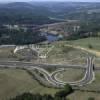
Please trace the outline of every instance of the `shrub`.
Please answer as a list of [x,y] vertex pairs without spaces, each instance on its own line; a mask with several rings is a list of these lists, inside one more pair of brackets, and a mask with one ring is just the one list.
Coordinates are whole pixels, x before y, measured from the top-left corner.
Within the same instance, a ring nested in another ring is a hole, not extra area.
[[94,47],[90,44],[88,44],[88,48],[92,49]]
[[95,100],[95,98],[93,97],[89,97],[88,100]]
[[55,96],[60,97],[65,97],[71,93],[73,92],[73,91],[72,87],[68,84],[66,84],[63,90],[56,93]]

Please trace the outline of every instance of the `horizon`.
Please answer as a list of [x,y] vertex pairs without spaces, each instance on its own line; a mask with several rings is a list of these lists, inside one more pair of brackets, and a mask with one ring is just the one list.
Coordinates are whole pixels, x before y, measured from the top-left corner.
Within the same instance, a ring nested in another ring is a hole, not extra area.
[[5,3],[18,2],[95,2],[93,3],[98,2],[100,2],[100,1],[96,0],[33,0],[35,1],[31,0],[3,0],[5,1],[1,0],[0,1],[0,3]]

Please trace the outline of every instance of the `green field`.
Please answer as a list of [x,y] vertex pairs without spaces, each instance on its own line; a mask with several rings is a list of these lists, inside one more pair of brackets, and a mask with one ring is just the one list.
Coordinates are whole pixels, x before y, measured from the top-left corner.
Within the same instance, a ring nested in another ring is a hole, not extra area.
[[89,97],[94,97],[95,99],[96,100],[100,100],[100,93],[97,93],[87,92],[75,91],[74,93],[68,96],[69,100],[88,100]]
[[[97,50],[99,51],[100,49],[100,38],[85,38],[83,39],[76,40],[70,41],[58,41],[54,43],[50,44],[48,48],[44,46],[44,50],[46,53],[50,48],[50,47],[54,46],[54,48],[48,53],[47,58],[48,59],[41,59],[35,60],[37,59],[31,59],[30,61],[34,62],[34,61],[38,63],[53,63],[64,64],[68,63],[68,64],[72,63],[73,64],[77,64],[75,63],[79,64],[84,63],[82,64],[86,63],[86,59],[82,59],[85,58],[88,56],[87,53],[82,50],[77,49],[70,47],[67,46],[67,44],[69,44],[83,47],[88,48],[89,48],[89,44],[90,45],[93,47],[90,49]],[[15,55],[13,53],[14,48],[3,48],[1,49],[0,50],[0,57],[1,59],[16,60],[20,60],[20,58],[19,58]],[[46,54],[44,52],[42,53]],[[91,55],[90,53],[89,55]],[[24,61],[24,58],[23,59]]]
[[95,66],[100,67],[100,56],[99,58],[95,58],[95,63],[94,61],[95,65]]
[[[68,96],[71,100],[77,100],[77,96],[79,100],[87,100],[88,97],[94,97],[95,99],[96,100],[100,100],[100,71],[95,71],[95,81],[93,83],[80,88],[82,90],[86,90],[84,92],[80,91],[76,91],[72,94]],[[87,92],[87,90],[89,91],[91,92]],[[92,91],[93,91],[93,92],[92,93]]]
[[60,72],[57,76],[57,78],[65,82],[72,82],[80,80],[84,77],[85,71],[84,70],[72,69],[66,69],[66,71],[62,72]]
[[26,71],[17,69],[16,70],[12,69],[0,69],[0,100],[6,100],[11,97],[21,94],[25,92],[38,93],[45,94],[45,93],[49,94],[49,93],[53,95],[57,90],[58,89],[48,88],[44,87],[40,85],[37,81],[33,79],[33,77],[29,75]]
[[46,60],[48,63],[52,63],[65,64],[79,64],[84,63],[82,64],[86,63],[86,59],[83,59],[87,57],[87,54],[81,50],[78,50],[71,47],[67,47],[65,42],[63,41],[59,42],[57,42],[51,45],[54,45],[54,47],[52,51],[50,52],[49,53]]
[[[75,64],[79,64],[83,63],[82,64],[86,63],[86,57],[89,56],[95,56],[95,55],[94,53],[90,53],[82,50],[76,49],[72,47],[68,47],[67,44],[69,45],[78,46],[92,50],[98,51],[99,53],[100,49],[100,37],[96,38],[98,37],[89,37],[91,38],[77,39],[79,40],[65,41],[59,41],[52,44],[53,46],[54,44],[54,49],[48,54],[48,58],[46,60],[47,62],[54,63],[60,63],[58,64],[66,63],[64,64],[68,63]],[[100,59],[99,61],[95,61],[96,64],[97,62],[100,66]],[[99,54],[100,56],[100,53]]]
[[[17,70],[11,69],[0,69],[0,100],[5,100],[9,98],[23,93],[24,92],[39,93],[44,94],[46,93],[54,95],[55,92],[59,90],[58,89],[48,88],[44,87],[38,83],[35,79],[24,70],[15,69]],[[92,45],[92,47],[91,49],[100,51],[100,38],[86,38],[77,40],[69,41],[59,41],[49,45],[54,45],[54,47],[51,52],[50,51],[46,59],[40,59],[36,62],[33,60],[35,59],[31,60],[35,62],[35,63],[38,63],[38,61],[41,63],[46,63],[68,64],[85,64],[86,62],[86,57],[88,56],[84,51],[75,49],[75,48],[65,46],[67,45],[65,44],[70,44],[79,46],[87,48],[89,48],[89,45]],[[63,78],[62,75],[58,74],[58,78],[62,80],[63,81],[76,81],[82,78],[84,73],[84,71],[83,70],[79,70],[69,69],[64,72],[63,73]],[[75,91],[74,93],[67,97],[71,100],[87,100],[89,96],[90,97],[95,97],[96,100],[100,100],[100,95],[99,93],[89,92]],[[96,71],[96,78],[94,82],[93,83],[83,87],[80,88],[83,90],[96,91],[100,91],[100,71]],[[6,60],[18,60],[12,53],[14,48],[3,48],[1,49],[0,50],[0,58]],[[100,60],[95,59],[95,64],[99,66],[100,64]]]
[[71,44],[76,45],[84,47],[89,48],[89,45],[93,46],[92,47],[92,49],[100,51],[100,37],[92,37],[88,38],[80,39],[77,40],[67,41]]
[[[41,85],[35,80],[34,81],[33,77],[28,74],[25,70],[15,69],[0,69],[0,100],[7,100],[11,97],[14,97],[15,96],[23,93],[26,92],[36,93],[45,94],[45,93],[54,95],[57,90],[58,92],[58,89],[48,88],[45,87]],[[70,100],[77,100],[77,96],[78,98],[78,100],[87,100],[88,97],[94,97],[97,99],[95,100],[100,100],[100,96],[99,93],[91,92],[86,92],[88,91],[83,92],[79,91],[75,91],[75,92],[67,97],[70,98]],[[64,82],[66,79],[66,81],[71,80],[69,81],[73,80],[76,80],[82,78],[83,72],[82,70],[78,70],[72,71],[74,70],[69,69],[71,70],[65,72],[64,75],[67,78],[64,78]],[[96,71],[96,79],[92,84],[82,87],[81,89],[85,90],[94,91],[100,91],[100,71]],[[67,76],[70,72],[72,75]],[[73,75],[71,72],[73,71]],[[76,73],[76,77],[75,75]]]
[[91,83],[93,84],[89,84],[83,87],[80,88],[82,89],[91,91],[95,91],[100,92],[100,87],[99,89],[100,85],[100,71],[95,71],[95,80]]
[[14,55],[13,54],[14,47],[3,47],[5,48],[0,48],[0,59],[3,59],[12,60],[16,59]]

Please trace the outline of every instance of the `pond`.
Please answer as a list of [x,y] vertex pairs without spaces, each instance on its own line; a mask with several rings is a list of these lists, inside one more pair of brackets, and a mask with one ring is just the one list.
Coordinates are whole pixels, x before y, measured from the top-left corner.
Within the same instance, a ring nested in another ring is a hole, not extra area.
[[47,34],[47,37],[46,35],[48,42],[53,42],[58,40],[58,36],[56,35],[51,34]]
[[57,35],[49,33],[42,33],[45,34],[46,37],[48,42],[52,42],[57,41],[63,38],[63,36],[62,35],[58,35],[57,33]]

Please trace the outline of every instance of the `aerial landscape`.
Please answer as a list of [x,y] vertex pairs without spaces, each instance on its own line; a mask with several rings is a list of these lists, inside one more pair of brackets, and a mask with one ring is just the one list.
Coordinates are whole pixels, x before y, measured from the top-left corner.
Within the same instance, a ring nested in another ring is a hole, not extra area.
[[28,0],[4,0],[6,1],[0,0],[0,100],[100,100],[100,2],[96,0],[92,1],[80,0],[66,1],[68,0],[34,0],[36,1]]

